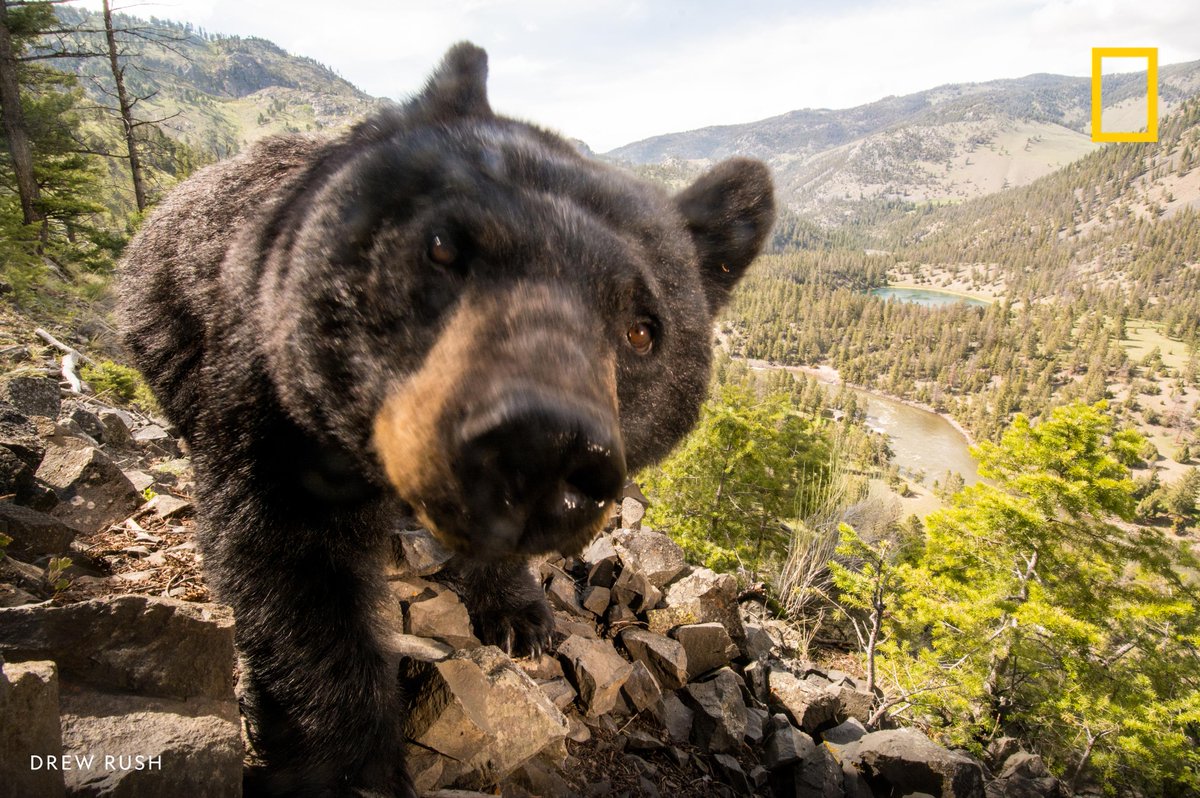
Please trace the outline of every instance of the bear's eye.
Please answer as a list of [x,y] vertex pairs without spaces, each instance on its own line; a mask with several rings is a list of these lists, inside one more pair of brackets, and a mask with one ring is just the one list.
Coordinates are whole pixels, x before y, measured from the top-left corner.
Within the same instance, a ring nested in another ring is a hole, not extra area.
[[654,342],[654,332],[652,326],[648,323],[644,321],[639,321],[631,326],[627,331],[627,339],[631,347],[637,354],[642,355],[648,354],[652,349]]
[[459,255],[457,247],[443,234],[435,234],[430,237],[428,244],[428,257],[436,264],[447,267],[453,266],[457,263]]

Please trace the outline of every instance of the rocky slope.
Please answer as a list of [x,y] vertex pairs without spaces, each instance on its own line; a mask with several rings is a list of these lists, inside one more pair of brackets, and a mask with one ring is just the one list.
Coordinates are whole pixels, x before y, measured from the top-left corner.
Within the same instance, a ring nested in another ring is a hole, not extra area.
[[[399,677],[411,702],[407,723],[409,766],[420,790],[430,795],[854,796],[1062,796],[1067,793],[1035,756],[1002,746],[988,762],[941,748],[915,729],[896,728],[858,677],[796,660],[786,624],[740,601],[734,577],[690,566],[668,535],[643,527],[644,499],[632,484],[607,530],[578,557],[549,559],[537,565],[557,619],[553,653],[514,661],[498,648],[480,645],[462,603],[436,577],[449,555],[428,532],[398,518],[388,582],[392,647],[400,658]],[[190,471],[179,444],[159,420],[112,407],[59,384],[57,360],[36,352],[0,384],[0,526],[9,541],[0,564],[0,717],[0,795],[238,795],[243,762],[254,760],[238,718],[232,617],[226,608],[209,602],[190,537]]]

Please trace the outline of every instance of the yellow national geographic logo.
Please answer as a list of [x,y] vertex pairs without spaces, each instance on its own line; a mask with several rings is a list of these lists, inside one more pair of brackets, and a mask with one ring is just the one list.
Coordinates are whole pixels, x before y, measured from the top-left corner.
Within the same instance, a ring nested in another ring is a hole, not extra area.
[[[1091,118],[1092,140],[1096,142],[1156,142],[1158,138],[1158,116],[1157,112],[1158,96],[1158,49],[1151,47],[1147,48],[1127,47],[1111,47],[1109,48],[1093,48],[1091,84],[1092,94],[1092,114]],[[1119,131],[1107,132],[1102,130],[1102,62],[1104,58],[1145,58],[1147,63],[1147,113],[1146,128],[1144,132],[1131,132]]]

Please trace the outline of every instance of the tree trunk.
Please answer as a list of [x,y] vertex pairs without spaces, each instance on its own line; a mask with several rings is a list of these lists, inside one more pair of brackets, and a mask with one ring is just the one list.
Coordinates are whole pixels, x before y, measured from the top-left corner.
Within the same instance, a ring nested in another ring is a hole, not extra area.
[[129,99],[124,82],[123,70],[119,64],[117,43],[115,37],[109,0],[103,0],[103,14],[109,62],[117,92],[119,107],[127,149],[136,204],[139,212],[144,211],[146,206],[144,183],[134,131],[136,126],[132,113],[132,104]]
[[24,223],[28,225],[39,222],[43,219],[38,206],[40,194],[34,175],[32,151],[20,102],[17,57],[9,28],[7,0],[0,0],[0,113],[16,180]]

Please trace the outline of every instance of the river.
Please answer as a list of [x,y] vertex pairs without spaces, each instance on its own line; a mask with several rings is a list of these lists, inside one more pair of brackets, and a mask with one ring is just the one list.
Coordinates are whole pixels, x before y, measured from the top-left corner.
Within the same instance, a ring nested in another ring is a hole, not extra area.
[[[861,388],[846,386],[866,402],[866,423],[869,428],[888,436],[893,462],[907,478],[915,480],[917,474],[923,474],[923,484],[930,487],[935,480],[942,481],[947,470],[958,473],[968,485],[979,481],[976,462],[969,452],[969,442],[962,432],[946,418],[934,412]],[[785,368],[791,372],[815,377],[833,392],[841,386],[837,372],[828,367],[816,368],[770,366],[764,361],[752,360],[749,365],[756,370],[768,368]]]

